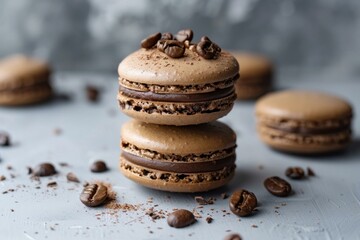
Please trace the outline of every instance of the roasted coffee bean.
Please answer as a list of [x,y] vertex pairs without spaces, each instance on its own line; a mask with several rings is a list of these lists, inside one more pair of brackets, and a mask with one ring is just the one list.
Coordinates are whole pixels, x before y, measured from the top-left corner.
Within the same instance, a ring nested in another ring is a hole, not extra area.
[[184,209],[180,209],[180,210],[175,211],[170,214],[167,219],[167,222],[169,226],[177,228],[182,228],[187,226],[193,224],[196,220],[192,212],[189,211]]
[[89,207],[94,207],[98,206],[103,203],[106,199],[108,195],[107,191],[107,187],[101,184],[90,184],[84,188],[80,196],[80,199],[83,204]]
[[243,189],[239,189],[232,194],[229,201],[229,206],[231,211],[235,214],[242,217],[251,214],[256,207],[257,205],[257,199],[254,193],[248,191]]
[[3,132],[0,132],[0,146],[10,146],[10,137],[7,133]]
[[224,240],[241,240],[241,238],[239,234],[238,234],[232,233],[234,234],[231,234],[225,237]]
[[185,51],[185,47],[183,43],[175,40],[167,40],[165,44],[165,48],[164,51],[169,57],[174,58],[179,58],[183,56]]
[[161,40],[173,40],[173,35],[169,32],[165,32],[167,33],[163,33],[161,37]]
[[98,88],[97,88],[93,86],[90,85],[86,87],[86,94],[88,101],[93,102],[97,102],[99,97],[99,92]]
[[185,30],[180,30],[176,35],[176,40],[177,40],[181,42],[185,42],[187,39],[190,43],[192,41],[193,37],[193,31],[190,29],[183,29]]
[[157,41],[161,39],[162,35],[159,31],[158,33],[153,34],[149,36],[141,41],[141,47],[144,48],[149,49],[153,47],[157,42]]
[[197,44],[196,49],[197,53],[201,56],[206,59],[216,59],[220,53],[221,52],[221,48],[216,44],[210,41],[206,40],[205,41],[201,41]]
[[168,40],[164,40],[162,39],[158,41],[157,44],[157,49],[162,52],[166,51],[165,50],[166,44]]
[[96,161],[91,165],[90,169],[92,172],[99,173],[107,171],[107,168],[108,170],[106,163],[104,161],[98,160],[100,161]]
[[304,178],[305,174],[304,170],[300,167],[290,167],[286,169],[285,175],[290,178],[293,179],[300,179]]
[[275,176],[273,177],[268,178],[264,181],[264,185],[267,190],[272,194],[276,196],[284,197],[289,196],[292,190],[291,185],[285,180],[280,178],[280,177]]
[[37,176],[41,177],[44,176],[50,176],[56,174],[56,171],[54,166],[50,163],[43,163],[36,166],[36,167],[33,172],[34,172],[34,175]]

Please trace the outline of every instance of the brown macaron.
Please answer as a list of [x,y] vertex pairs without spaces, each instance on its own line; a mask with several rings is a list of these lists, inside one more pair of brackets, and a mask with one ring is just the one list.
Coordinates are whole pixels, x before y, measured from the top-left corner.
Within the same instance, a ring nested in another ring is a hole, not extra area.
[[289,91],[283,91],[269,94],[259,99],[256,105],[257,128],[261,140],[270,146],[276,149],[296,153],[307,154],[326,153],[341,150],[347,147],[351,140],[351,131],[352,109],[351,105],[346,101],[338,97],[323,93],[312,91],[305,91],[291,90]]
[[121,138],[121,147],[122,151],[120,164],[120,168],[123,174],[128,178],[138,183],[147,187],[166,191],[177,192],[202,192],[217,188],[226,184],[234,176],[235,162],[236,135],[228,126],[220,122],[214,122],[205,124],[186,126],[171,126],[150,124],[133,120],[122,125]]
[[52,95],[52,90],[50,84],[50,76],[51,72],[50,68],[47,64],[35,59],[20,55],[15,55],[0,61],[0,105],[8,106],[27,105],[42,102],[48,100]]
[[[214,58],[208,59],[211,55],[203,52],[197,53],[193,44],[192,49],[183,47],[185,48],[183,53],[177,52],[176,58],[168,56],[171,53],[163,52],[157,48],[141,49],[131,54],[122,61],[118,68],[120,86],[118,96],[118,100],[121,108],[124,113],[131,117],[144,122],[167,125],[187,125],[204,123],[213,121],[226,115],[232,109],[236,96],[234,86],[235,81],[239,78],[239,66],[236,60],[230,53],[224,52],[217,52]],[[173,49],[179,49],[182,45],[174,40],[169,40],[171,44],[178,44],[173,46]],[[204,48],[210,42],[203,41]]]
[[271,90],[274,72],[273,66],[269,59],[263,56],[258,55],[250,53],[240,52],[233,52],[233,54],[240,66],[240,79],[236,83],[236,90],[237,98],[245,100],[251,99],[255,99],[266,93]]

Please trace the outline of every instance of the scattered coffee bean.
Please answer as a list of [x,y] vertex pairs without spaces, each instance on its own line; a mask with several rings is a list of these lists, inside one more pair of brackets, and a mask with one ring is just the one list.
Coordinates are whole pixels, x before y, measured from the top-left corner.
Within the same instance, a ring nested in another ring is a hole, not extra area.
[[312,177],[315,176],[316,176],[315,172],[309,167],[307,167],[307,175]]
[[177,40],[181,42],[185,42],[187,39],[190,43],[192,41],[193,37],[193,31],[190,29],[183,29],[185,30],[180,30],[176,35],[176,40]]
[[270,177],[265,180],[264,183],[265,188],[272,194],[276,196],[284,197],[289,196],[292,190],[291,185],[285,180],[279,177],[275,176],[274,177]]
[[56,187],[57,186],[57,182],[49,182],[47,185],[47,187]]
[[212,217],[208,217],[205,219],[208,224],[212,223],[213,222],[213,218]]
[[192,224],[196,221],[195,217],[193,213],[189,211],[184,209],[180,209],[173,212],[168,216],[167,221],[168,225],[172,227],[178,228],[182,228]]
[[206,40],[204,41],[200,41],[197,45],[196,50],[199,55],[206,59],[216,59],[221,51],[221,48],[216,44],[210,41]]
[[92,172],[99,173],[107,171],[107,168],[108,170],[106,163],[104,161],[98,160],[100,161],[96,161],[91,165],[90,169]]
[[149,49],[153,47],[157,42],[157,41],[161,39],[162,35],[159,31],[158,33],[157,33],[150,35],[146,38],[141,41],[141,47],[144,48]]
[[163,33],[161,37],[161,40],[173,40],[173,35],[169,32],[165,32],[167,33]]
[[0,132],[0,146],[10,146],[10,137],[7,133],[3,132]]
[[290,178],[293,179],[301,179],[305,177],[305,173],[303,169],[300,167],[290,167],[286,169],[285,175]]
[[164,51],[169,57],[174,58],[179,58],[183,56],[185,51],[185,46],[183,43],[176,40],[167,40],[165,43],[164,47]]
[[236,191],[230,196],[229,204],[230,210],[235,214],[242,217],[245,216],[250,215],[256,207],[257,205],[257,199],[254,193],[248,191],[243,189],[240,189]]
[[41,163],[43,164],[39,164],[34,170],[34,175],[37,176],[41,177],[46,176],[50,176],[56,174],[56,171],[54,166],[50,163]]
[[90,85],[86,87],[86,93],[87,99],[91,102],[97,102],[99,97],[99,89],[93,86]]
[[2,181],[6,180],[6,177],[4,175],[0,175],[0,181]]
[[67,180],[71,182],[74,182],[79,183],[80,182],[76,175],[74,173],[70,172],[66,175]]
[[239,234],[238,234],[232,233],[234,234],[231,234],[225,237],[224,240],[241,240],[241,238]]
[[84,188],[80,196],[80,199],[83,204],[89,207],[94,207],[98,206],[103,203],[106,199],[108,195],[107,191],[107,187],[101,184],[90,184]]

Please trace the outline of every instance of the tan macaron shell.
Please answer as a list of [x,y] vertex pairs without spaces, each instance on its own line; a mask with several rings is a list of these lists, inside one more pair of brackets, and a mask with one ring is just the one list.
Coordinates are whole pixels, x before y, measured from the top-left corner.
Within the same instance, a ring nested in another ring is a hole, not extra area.
[[349,103],[335,96],[319,92],[309,91],[289,90],[266,95],[256,103],[256,114],[260,117],[282,119],[290,119],[302,121],[323,121],[337,119],[351,118],[352,114],[352,109]]
[[351,139],[351,127],[352,109],[349,103],[342,99],[335,96],[319,92],[311,91],[290,90],[269,94],[257,101],[256,108],[256,113],[258,124],[257,130],[261,139],[270,146],[276,149],[296,153],[309,154],[333,152],[343,149],[348,145]]
[[135,145],[140,148],[151,150],[166,154],[175,154],[180,155],[193,154],[199,154],[235,147],[236,137],[235,133],[226,125],[220,122],[213,122],[205,124],[188,126],[165,126],[153,124],[149,124],[134,120],[132,120],[122,125],[121,136],[122,140]]
[[221,81],[232,78],[238,74],[239,70],[239,66],[235,58],[230,53],[222,52],[217,59],[208,60],[201,57],[196,53],[188,49],[185,50],[184,57],[178,58],[172,58],[156,49],[144,49],[142,48],[126,57],[119,65],[118,70],[120,77],[135,82],[147,84],[168,85],[194,85],[212,83]]
[[233,54],[240,66],[240,78],[235,85],[236,87],[237,99],[253,99],[258,97],[262,95],[270,90],[272,84],[273,72],[273,66],[271,62],[266,58],[259,55],[249,53],[241,52],[233,52]]

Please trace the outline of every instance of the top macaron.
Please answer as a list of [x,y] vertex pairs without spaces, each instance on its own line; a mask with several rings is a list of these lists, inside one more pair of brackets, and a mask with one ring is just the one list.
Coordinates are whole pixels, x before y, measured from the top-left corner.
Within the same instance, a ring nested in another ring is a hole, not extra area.
[[232,108],[236,96],[234,88],[234,84],[239,77],[239,65],[235,58],[229,53],[221,51],[221,48],[207,37],[203,37],[197,44],[192,43],[193,32],[189,30],[183,30],[174,36],[170,33],[158,33],[151,35],[141,42],[141,48],[128,56],[120,63],[118,69],[120,86],[118,96],[119,103],[124,113],[138,120],[146,122],[167,125],[189,125],[210,122],[226,115]]

